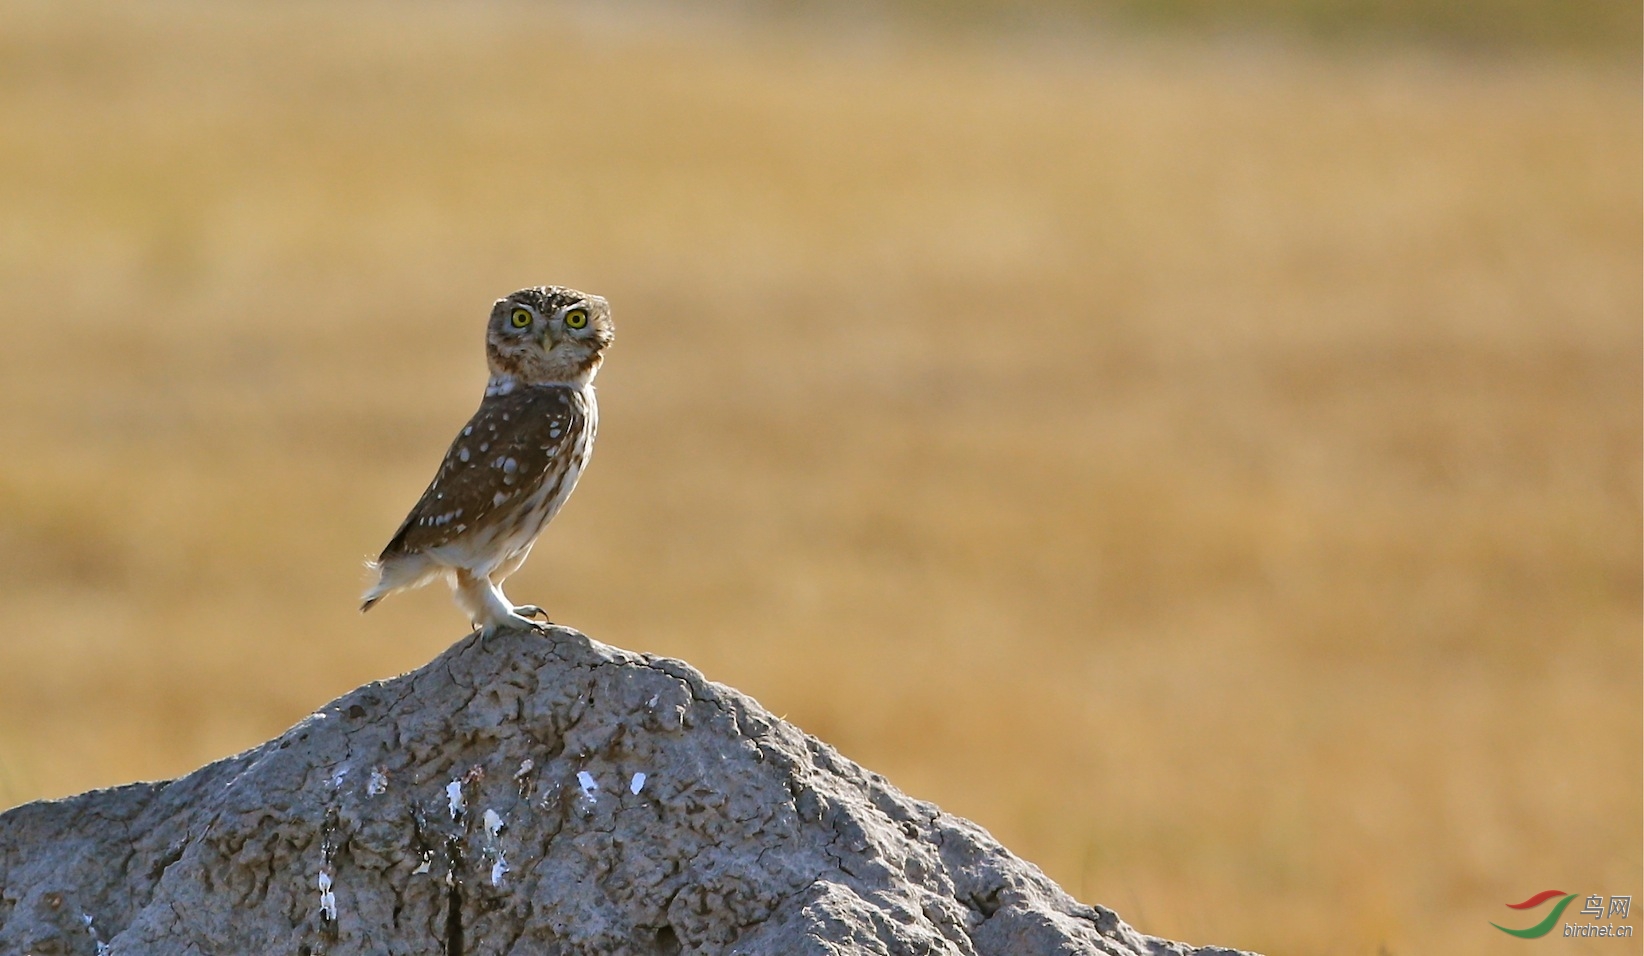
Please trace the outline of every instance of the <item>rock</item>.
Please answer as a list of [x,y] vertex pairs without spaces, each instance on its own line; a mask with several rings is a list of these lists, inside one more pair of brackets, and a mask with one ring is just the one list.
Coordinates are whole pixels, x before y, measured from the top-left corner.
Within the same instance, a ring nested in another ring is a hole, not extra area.
[[21,806],[0,815],[0,954],[221,956],[225,954],[734,954],[1228,954],[1142,936],[1104,907],[1082,905],[975,825],[908,797],[734,690],[707,681],[686,663],[612,649],[557,627],[546,637],[520,630],[469,636],[417,672],[356,689],[259,747],[168,782],[142,783]]

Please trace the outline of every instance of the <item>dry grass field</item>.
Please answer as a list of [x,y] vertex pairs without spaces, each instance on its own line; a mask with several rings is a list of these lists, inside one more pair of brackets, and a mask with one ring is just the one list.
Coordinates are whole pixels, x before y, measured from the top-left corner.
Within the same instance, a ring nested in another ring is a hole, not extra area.
[[[508,4],[0,6],[0,806],[189,769],[263,740],[347,688],[420,665],[465,631],[444,592],[402,595],[360,618],[361,561],[385,542],[480,395],[482,324],[492,298],[526,284],[564,282],[611,298],[620,334],[601,381],[601,442],[586,481],[509,590],[608,643],[686,657],[916,794],[976,820],[1085,900],[1107,903],[1147,932],[1286,954],[1498,953],[1518,946],[1486,925],[1544,887],[1641,897],[1640,94],[1636,65],[1578,56],[1107,35],[980,37]],[[1617,942],[1546,940],[1537,952],[1620,953]]]

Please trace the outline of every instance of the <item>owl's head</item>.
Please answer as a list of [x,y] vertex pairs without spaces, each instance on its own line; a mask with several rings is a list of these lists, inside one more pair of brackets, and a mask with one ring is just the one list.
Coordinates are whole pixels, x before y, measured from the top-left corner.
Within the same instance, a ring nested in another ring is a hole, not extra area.
[[523,289],[496,301],[490,317],[487,334],[487,358],[493,376],[506,376],[524,384],[587,384],[598,371],[605,350],[611,345],[615,335],[608,302],[604,298],[559,286],[542,286]]

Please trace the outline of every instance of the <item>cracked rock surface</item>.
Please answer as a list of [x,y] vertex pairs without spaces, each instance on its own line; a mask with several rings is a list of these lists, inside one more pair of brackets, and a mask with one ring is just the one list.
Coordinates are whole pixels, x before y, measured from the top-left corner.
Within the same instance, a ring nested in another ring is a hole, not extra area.
[[733,690],[708,681],[683,662],[615,650],[562,627],[545,637],[521,630],[470,636],[418,671],[354,690],[267,743],[173,781],[137,784],[18,807],[0,816],[0,954],[176,954],[182,956],[364,954],[992,954],[1232,954],[1143,936],[1103,907],[1082,905],[975,825],[911,798]]

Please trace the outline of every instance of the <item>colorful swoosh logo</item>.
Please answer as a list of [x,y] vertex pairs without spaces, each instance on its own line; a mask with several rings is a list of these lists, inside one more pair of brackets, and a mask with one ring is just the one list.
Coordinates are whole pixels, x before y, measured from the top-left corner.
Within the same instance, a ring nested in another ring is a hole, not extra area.
[[1575,899],[1578,894],[1566,894],[1561,890],[1545,890],[1520,903],[1505,904],[1511,909],[1522,910],[1534,908],[1555,897],[1563,897],[1540,923],[1524,929],[1514,929],[1491,923],[1496,929],[1513,936],[1528,939],[1539,938],[1548,934],[1571,902]]
[[1521,910],[1535,907],[1549,899],[1554,897],[1566,895],[1563,890],[1545,890],[1520,903],[1512,903],[1506,904],[1509,908]]

